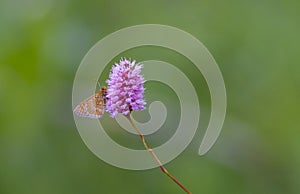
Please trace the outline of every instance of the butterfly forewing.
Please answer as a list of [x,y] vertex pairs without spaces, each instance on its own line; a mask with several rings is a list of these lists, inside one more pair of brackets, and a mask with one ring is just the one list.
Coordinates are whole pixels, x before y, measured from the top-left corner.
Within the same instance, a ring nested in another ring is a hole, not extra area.
[[105,103],[106,93],[105,95],[106,90],[102,89],[97,92],[97,93],[86,99],[79,104],[75,107],[74,112],[75,114],[81,117],[98,118],[102,117],[105,111]]

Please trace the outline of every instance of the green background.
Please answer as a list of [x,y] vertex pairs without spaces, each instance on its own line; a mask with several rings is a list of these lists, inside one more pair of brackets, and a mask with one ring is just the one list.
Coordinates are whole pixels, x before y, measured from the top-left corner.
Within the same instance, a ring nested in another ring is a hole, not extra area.
[[[174,26],[190,33],[204,43],[215,58],[222,72],[226,85],[228,100],[227,115],[221,136],[211,151],[206,155],[201,157],[196,154],[209,118],[210,103],[208,90],[204,80],[188,61],[182,56],[164,49],[152,47],[140,48],[123,53],[122,56],[134,58],[139,61],[151,59],[168,61],[181,68],[196,85],[200,103],[203,108],[199,131],[189,148],[165,167],[195,194],[238,193],[236,194],[269,193],[275,194],[288,193],[295,194],[300,193],[299,181],[300,177],[299,105],[300,41],[300,2],[295,0],[213,1],[181,1],[173,0],[135,1],[23,0],[0,0],[0,7],[0,143],[0,193],[6,194],[25,193],[61,194],[102,193],[114,194],[123,193],[130,194],[185,193],[157,169],[142,171],[130,171],[116,168],[105,163],[96,157],[84,144],[77,131],[73,118],[71,96],[74,76],[82,58],[95,43],[107,35],[121,28],[137,24],[154,23]],[[147,83],[146,99],[167,101],[169,110],[178,110],[178,99],[169,95],[167,87],[158,83]],[[109,134],[118,142],[132,148],[143,148],[139,138],[126,133],[119,128]],[[178,114],[168,119],[169,124],[164,126],[167,136],[160,132],[148,137],[149,143],[154,146],[160,145],[172,135],[173,124],[178,122]],[[146,111],[136,114],[136,118],[145,121],[150,118]],[[106,115],[104,120],[108,125],[115,126],[115,122]],[[118,55],[111,63],[118,60]]]

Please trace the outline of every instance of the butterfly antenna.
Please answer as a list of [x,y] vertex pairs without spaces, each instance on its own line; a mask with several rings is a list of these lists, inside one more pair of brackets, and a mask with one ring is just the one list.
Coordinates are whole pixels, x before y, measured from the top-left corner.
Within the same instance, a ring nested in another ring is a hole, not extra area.
[[96,81],[100,89],[101,87],[100,82],[98,80],[94,79],[95,83]]

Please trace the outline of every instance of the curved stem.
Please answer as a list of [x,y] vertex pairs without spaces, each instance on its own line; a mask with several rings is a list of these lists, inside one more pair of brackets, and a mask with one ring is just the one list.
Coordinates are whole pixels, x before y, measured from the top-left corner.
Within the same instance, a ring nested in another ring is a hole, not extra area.
[[144,137],[140,131],[136,126],[132,120],[130,114],[126,115],[125,116],[129,121],[131,125],[132,125],[134,129],[138,134],[142,141],[144,145],[147,150],[152,156],[155,160],[156,162],[159,166],[162,172],[165,174],[179,186],[187,193],[190,194],[192,194],[189,190],[178,181],[175,177],[171,175],[163,165],[157,156],[151,148],[146,141]]

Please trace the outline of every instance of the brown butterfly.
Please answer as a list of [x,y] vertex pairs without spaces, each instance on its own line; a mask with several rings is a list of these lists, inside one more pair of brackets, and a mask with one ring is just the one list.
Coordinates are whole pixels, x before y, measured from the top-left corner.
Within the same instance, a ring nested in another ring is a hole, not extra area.
[[98,118],[102,117],[105,111],[105,107],[107,98],[106,96],[107,94],[107,90],[106,86],[102,86],[100,90],[96,93],[88,98],[84,100],[76,106],[73,112],[77,115],[81,117]]

